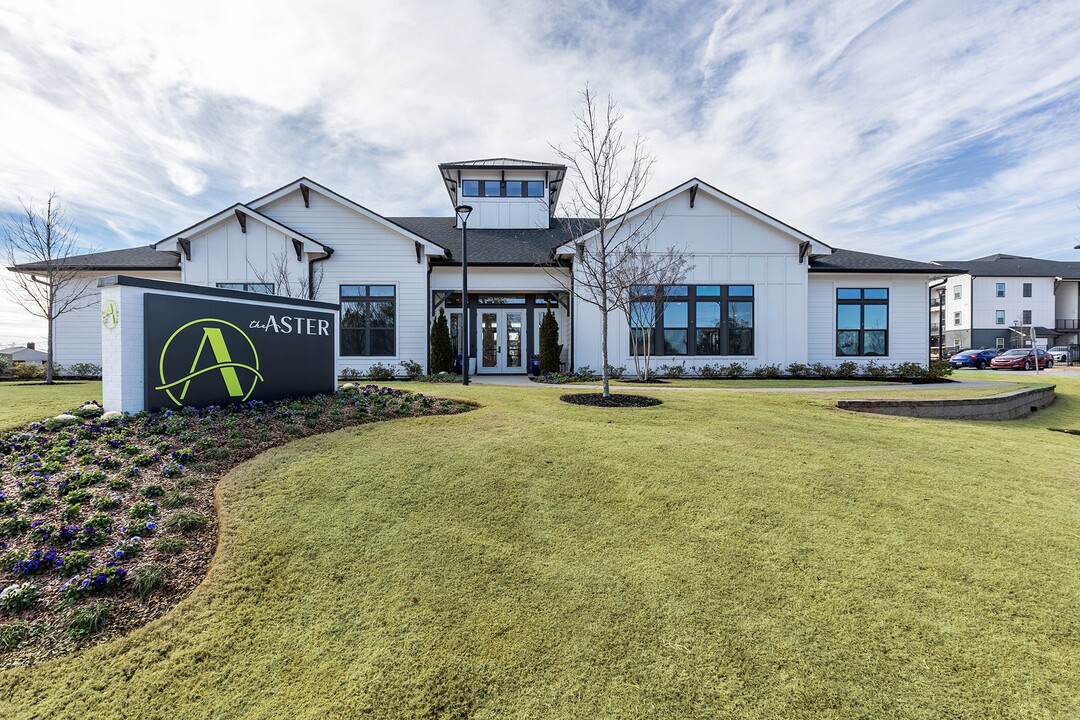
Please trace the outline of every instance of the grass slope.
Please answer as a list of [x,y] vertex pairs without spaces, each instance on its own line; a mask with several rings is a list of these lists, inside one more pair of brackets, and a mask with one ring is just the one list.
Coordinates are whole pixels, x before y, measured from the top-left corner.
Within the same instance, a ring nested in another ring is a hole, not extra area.
[[220,552],[206,582],[172,613],[125,638],[46,665],[0,673],[0,717],[18,717],[734,718],[1070,718],[1080,716],[1080,440],[1044,428],[1078,425],[1080,382],[1061,380],[1059,402],[1029,419],[1007,423],[939,422],[844,413],[819,395],[664,392],[662,407],[628,410],[593,409],[559,403],[560,388],[433,387],[424,391],[478,400],[486,406],[467,415],[390,422],[302,440],[259,456],[222,480]]
[[0,382],[0,431],[12,429],[17,426],[44,419],[76,407],[88,400],[101,401],[101,381],[62,381],[50,386],[39,383]]

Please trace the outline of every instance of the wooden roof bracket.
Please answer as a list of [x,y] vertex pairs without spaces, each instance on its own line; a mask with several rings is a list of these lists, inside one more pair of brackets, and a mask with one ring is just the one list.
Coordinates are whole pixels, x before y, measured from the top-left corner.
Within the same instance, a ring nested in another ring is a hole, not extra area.
[[301,183],[299,187],[304,201],[305,208],[310,208],[310,199],[309,195],[310,189],[305,185]]
[[696,183],[695,185],[691,186],[689,191],[690,195],[690,209],[694,208],[699,187]]
[[303,242],[297,239],[291,237],[291,239],[298,261],[302,260]]
[[246,224],[247,216],[239,209],[235,209],[234,211],[240,225],[242,233],[246,234]]
[[799,258],[798,262],[801,264],[805,261],[808,255],[811,248],[811,241],[802,241],[799,246]]
[[191,242],[189,239],[177,238],[177,243],[181,249],[187,261],[191,262]]
[[417,264],[422,264],[422,260],[423,246],[420,242],[414,242],[417,262]]

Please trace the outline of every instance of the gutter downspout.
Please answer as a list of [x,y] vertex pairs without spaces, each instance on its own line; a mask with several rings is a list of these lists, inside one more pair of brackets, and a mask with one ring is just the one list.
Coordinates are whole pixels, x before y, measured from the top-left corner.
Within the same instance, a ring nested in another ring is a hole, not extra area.
[[309,263],[309,299],[315,300],[316,291],[314,284],[314,263],[328,260],[334,254],[334,249],[326,246],[326,254],[322,257],[312,259]]
[[424,365],[428,373],[431,374],[430,361],[430,348],[432,325],[434,320],[433,314],[431,284],[431,280],[433,269],[429,259],[426,277],[427,319],[425,337],[425,346],[426,352]]

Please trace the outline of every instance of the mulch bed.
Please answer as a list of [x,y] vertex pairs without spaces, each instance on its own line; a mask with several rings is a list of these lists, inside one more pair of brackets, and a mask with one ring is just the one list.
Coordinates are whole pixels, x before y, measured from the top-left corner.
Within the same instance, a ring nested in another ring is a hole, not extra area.
[[[345,386],[336,394],[273,402],[252,401],[225,407],[187,408],[134,415],[102,414],[100,406],[89,403],[74,411],[78,418],[59,416],[0,437],[0,590],[25,583],[32,585],[33,600],[20,608],[0,597],[0,668],[29,665],[122,635],[166,613],[203,581],[216,547],[217,529],[214,486],[233,467],[266,450],[299,438],[361,424],[405,417],[461,413],[475,406],[387,388]],[[73,630],[74,615],[101,603],[108,610],[104,627],[83,637]],[[140,598],[135,588],[149,568],[165,575],[164,586]]]
[[619,393],[612,393],[606,397],[601,393],[571,393],[559,396],[561,401],[568,403],[593,407],[616,408],[636,408],[656,406],[661,404],[660,400],[656,398],[638,395]]

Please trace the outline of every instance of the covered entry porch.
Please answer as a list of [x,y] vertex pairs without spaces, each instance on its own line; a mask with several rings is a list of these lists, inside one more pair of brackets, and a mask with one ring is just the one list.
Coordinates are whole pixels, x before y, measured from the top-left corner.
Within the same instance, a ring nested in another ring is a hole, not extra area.
[[[535,360],[539,354],[539,327],[544,314],[549,310],[554,314],[559,327],[562,365],[567,366],[570,349],[565,339],[571,337],[569,293],[561,291],[483,291],[469,294],[469,338],[466,344],[471,374],[534,374],[537,370]],[[436,291],[432,292],[432,321],[442,310],[446,312],[456,359],[455,370],[460,372],[463,342],[462,299],[460,291]]]

